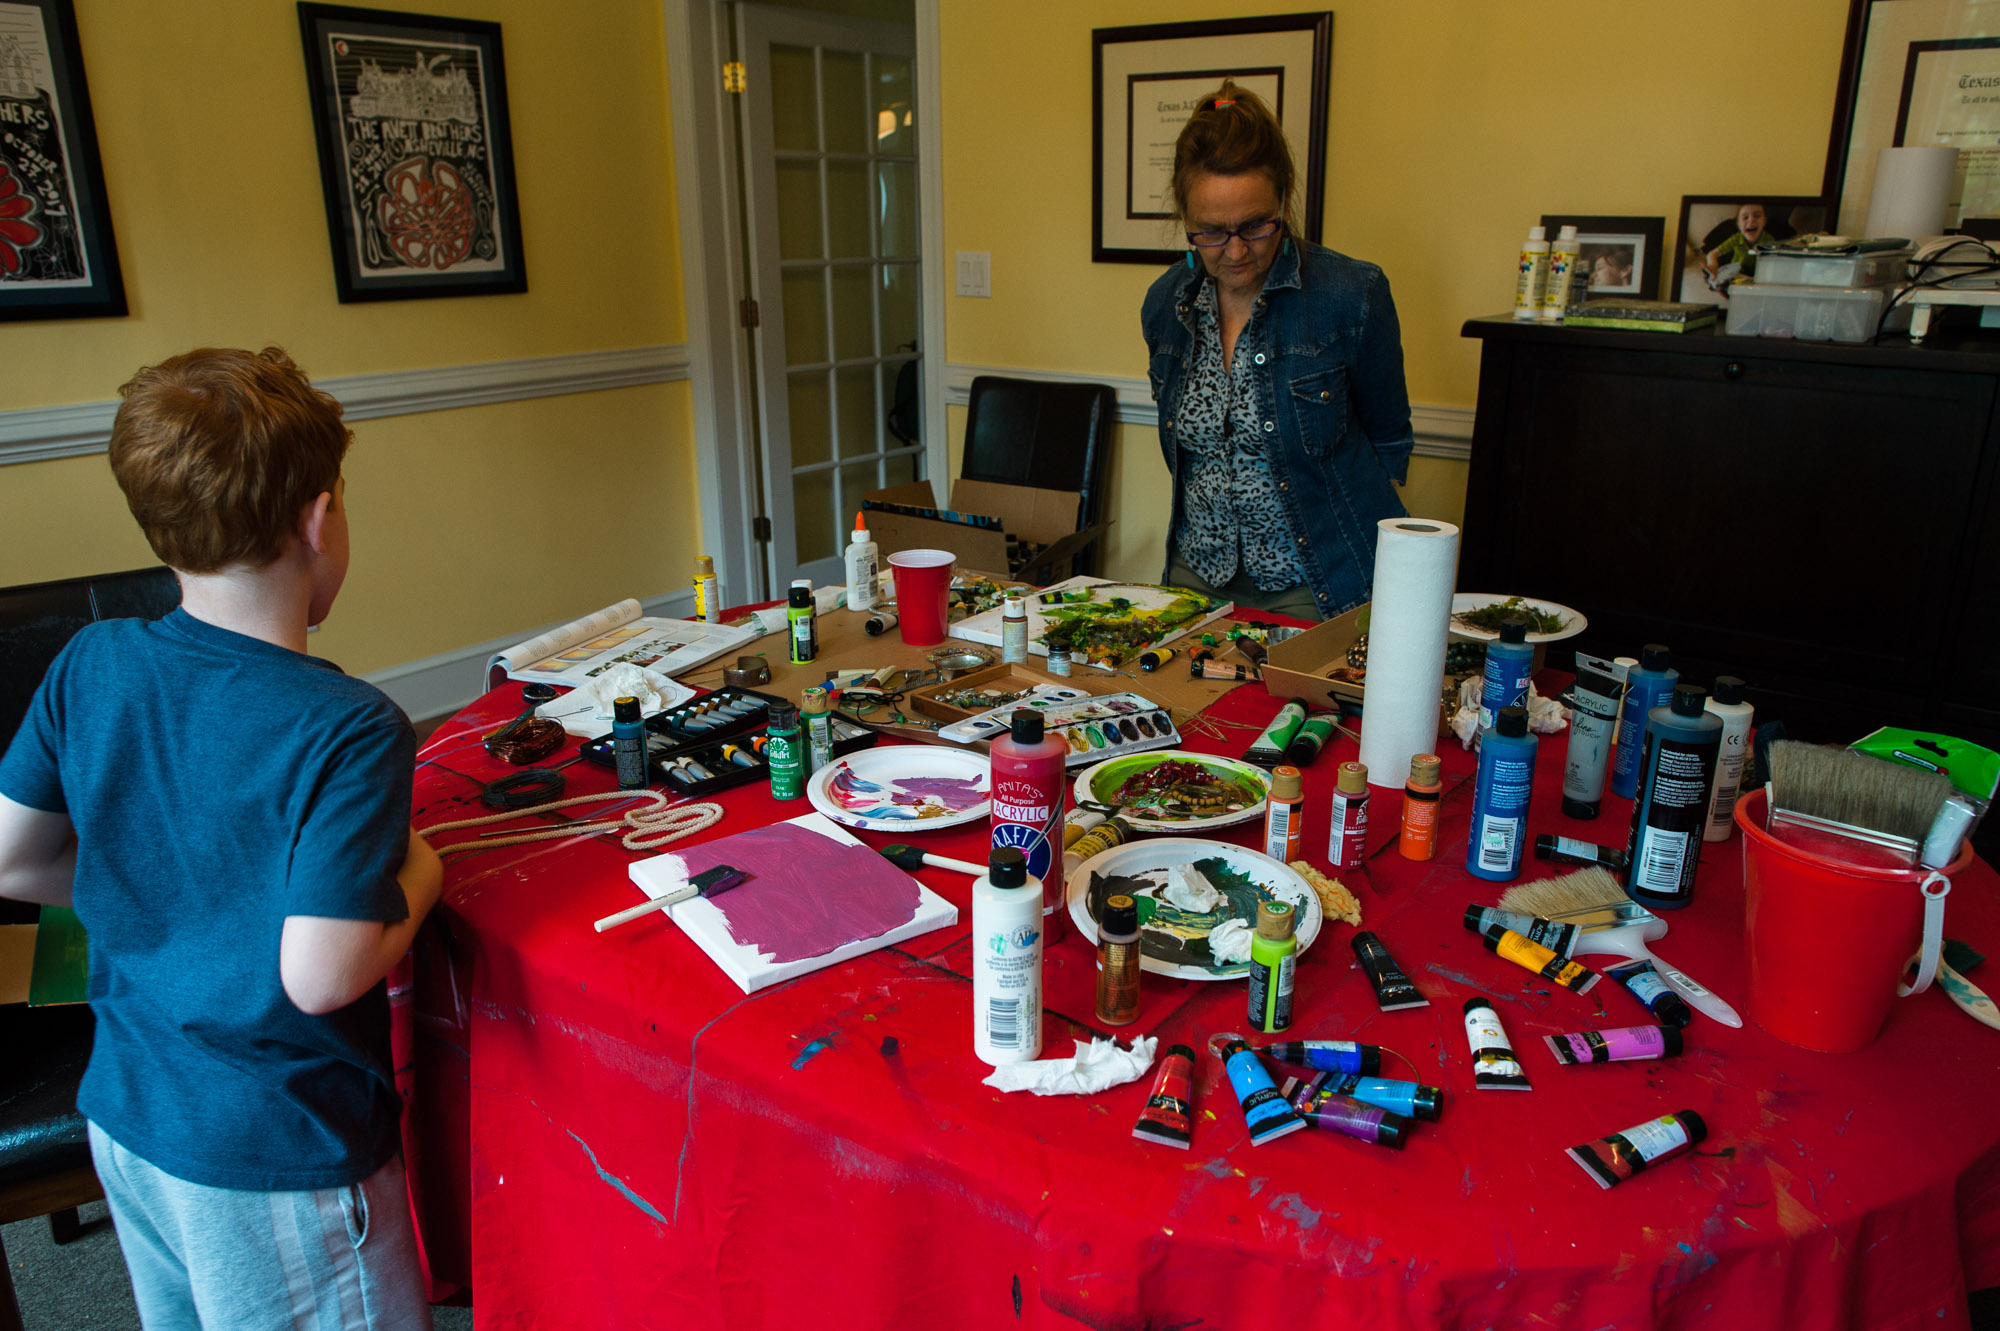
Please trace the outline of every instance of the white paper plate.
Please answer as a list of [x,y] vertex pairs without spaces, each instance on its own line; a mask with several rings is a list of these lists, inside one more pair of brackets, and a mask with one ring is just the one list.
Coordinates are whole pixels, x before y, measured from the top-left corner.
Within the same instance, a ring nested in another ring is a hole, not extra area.
[[[878,831],[908,832],[950,827],[990,816],[989,759],[984,755],[930,745],[899,745],[862,750],[836,759],[812,775],[805,791],[814,808],[842,825]],[[925,788],[926,781],[967,783],[959,788]],[[978,793],[977,803],[963,802],[967,791]]]
[[[1511,594],[1460,593],[1454,594],[1451,609],[1454,617],[1450,625],[1450,635],[1462,641],[1498,641],[1498,632],[1467,626],[1455,617],[1514,599]],[[1587,628],[1587,619],[1579,612],[1559,604],[1523,597],[1521,602],[1539,613],[1561,616],[1564,627],[1553,633],[1542,633],[1531,629],[1525,637],[1529,644],[1553,642],[1575,636]]]
[[[1135,773],[1171,759],[1195,763],[1259,792],[1255,802],[1242,808],[1205,816],[1167,817],[1127,816],[1127,820],[1136,832],[1182,833],[1229,827],[1263,817],[1270,778],[1266,771],[1246,762],[1216,755],[1169,749],[1112,757],[1085,769],[1074,782],[1073,799],[1078,802],[1115,803],[1108,796]],[[1101,793],[1096,788],[1099,777],[1114,778],[1106,780],[1107,789]]]
[[[1231,870],[1253,880],[1272,899],[1292,903],[1299,919],[1295,935],[1300,955],[1313,943],[1323,924],[1323,911],[1317,894],[1299,874],[1280,861],[1239,845],[1194,838],[1178,840],[1151,840],[1128,843],[1084,862],[1066,880],[1067,901],[1073,923],[1094,944],[1098,929],[1088,910],[1088,889],[1093,875],[1147,877],[1164,887],[1167,871],[1177,868],[1192,869],[1198,861],[1219,859]],[[1149,930],[1142,929],[1141,970],[1176,978],[1196,980],[1228,980],[1248,975],[1248,962],[1219,966],[1174,962],[1145,954],[1145,943]],[[1254,909],[1246,917],[1240,909],[1232,913],[1255,928]]]

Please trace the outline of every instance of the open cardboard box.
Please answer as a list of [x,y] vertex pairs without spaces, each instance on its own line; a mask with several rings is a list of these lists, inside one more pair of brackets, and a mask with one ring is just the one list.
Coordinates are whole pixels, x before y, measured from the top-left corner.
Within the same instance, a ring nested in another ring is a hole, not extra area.
[[[1076,525],[1080,493],[960,478],[952,484],[948,511],[996,517],[1001,525],[997,529],[885,510],[868,508],[865,522],[885,564],[889,554],[911,549],[942,549],[953,553],[958,568],[1005,570],[1013,577],[1024,578],[1057,570],[1056,577],[1066,576],[1072,557],[1096,539],[1108,525],[1100,523],[1079,531]],[[864,494],[863,505],[871,501],[935,510],[935,497],[929,482],[915,482]],[[1009,567],[1007,536],[1046,546],[1018,567]]]
[[[1365,697],[1364,685],[1326,677],[1329,670],[1347,665],[1347,651],[1362,636],[1361,623],[1370,606],[1365,604],[1269,647],[1263,677],[1267,689],[1274,697],[1303,699],[1310,704],[1337,707],[1343,702],[1362,703]],[[1449,734],[1452,707],[1443,700],[1448,696],[1455,699],[1459,683],[1468,676],[1447,674],[1440,682],[1439,734]]]

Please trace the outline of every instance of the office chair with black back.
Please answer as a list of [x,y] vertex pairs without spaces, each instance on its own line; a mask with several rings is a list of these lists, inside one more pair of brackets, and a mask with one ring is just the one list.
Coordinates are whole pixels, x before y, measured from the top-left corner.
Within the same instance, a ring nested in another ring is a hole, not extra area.
[[[104,1196],[91,1164],[85,1120],[76,1110],[76,1093],[89,1056],[94,1026],[88,1005],[30,1008],[20,1005],[0,1006],[0,1146],[0,1224],[47,1215],[55,1243],[68,1243],[81,1232],[76,1207]],[[159,568],[0,589],[0,751],[12,739],[48,666],[75,633],[95,620],[124,617],[160,618],[180,603],[179,585],[170,568]],[[0,1248],[0,1331],[20,1331],[22,1322],[4,1252]],[[0,901],[0,924],[35,923],[40,908],[28,903]]]
[[[981,375],[971,382],[961,476],[967,479],[1079,492],[1076,528],[1081,531],[1104,521],[1112,429],[1116,419],[1116,398],[1111,386],[1099,384],[1047,382]],[[1101,564],[1101,540],[1086,546],[1074,559],[1069,574],[1096,574]]]

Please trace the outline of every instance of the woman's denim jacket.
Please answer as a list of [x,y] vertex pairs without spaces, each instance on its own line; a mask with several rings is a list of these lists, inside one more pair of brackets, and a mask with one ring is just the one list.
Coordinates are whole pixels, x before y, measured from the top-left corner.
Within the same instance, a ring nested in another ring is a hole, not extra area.
[[[1413,440],[1397,316],[1382,269],[1309,243],[1290,241],[1274,262],[1257,302],[1264,314],[1264,339],[1252,353],[1263,377],[1261,399],[1273,408],[1263,428],[1275,443],[1268,456],[1297,549],[1298,560],[1323,616],[1333,616],[1370,599],[1378,521],[1407,514],[1393,483],[1405,480]],[[1204,274],[1179,264],[1154,282],[1141,309],[1152,390],[1158,407],[1160,444],[1176,485],[1166,547],[1169,568],[1184,519],[1175,420],[1192,359],[1195,327],[1193,303]]]

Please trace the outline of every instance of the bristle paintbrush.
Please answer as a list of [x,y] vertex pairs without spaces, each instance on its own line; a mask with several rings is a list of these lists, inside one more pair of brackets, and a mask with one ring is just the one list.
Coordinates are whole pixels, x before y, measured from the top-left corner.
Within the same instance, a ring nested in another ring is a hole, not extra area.
[[1561,876],[1514,885],[1497,902],[1500,908],[1576,925],[1581,932],[1573,949],[1576,954],[1610,954],[1651,961],[1662,980],[1694,1008],[1730,1027],[1742,1027],[1742,1018],[1725,1000],[1652,952],[1648,944],[1667,933],[1667,923],[1628,897],[1612,873],[1594,866]]
[[1783,741],[1771,745],[1767,827],[1772,835],[1800,849],[1863,867],[1914,868],[1925,842],[1953,790],[1949,777],[1832,746]]

